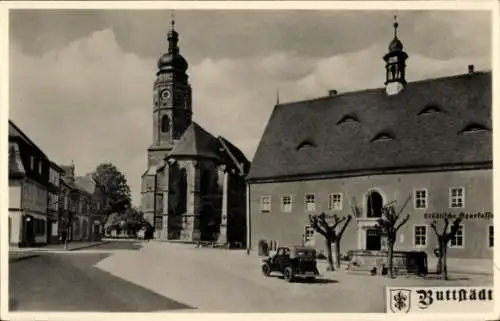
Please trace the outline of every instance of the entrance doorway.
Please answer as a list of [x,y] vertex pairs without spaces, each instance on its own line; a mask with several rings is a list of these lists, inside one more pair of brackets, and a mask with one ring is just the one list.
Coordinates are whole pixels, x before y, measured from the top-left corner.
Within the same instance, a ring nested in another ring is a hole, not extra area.
[[28,246],[29,246],[33,245],[35,240],[34,229],[34,220],[32,216],[30,215],[26,215],[27,216],[24,216],[25,225],[24,223],[25,229],[25,241]]
[[373,251],[377,251],[381,250],[381,237],[380,232],[376,229],[367,229],[366,232],[366,250]]

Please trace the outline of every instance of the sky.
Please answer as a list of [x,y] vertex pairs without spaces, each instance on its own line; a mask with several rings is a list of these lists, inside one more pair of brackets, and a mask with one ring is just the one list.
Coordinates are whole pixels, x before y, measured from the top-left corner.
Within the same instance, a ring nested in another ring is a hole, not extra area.
[[[411,81],[465,73],[469,64],[474,64],[477,70],[491,70],[491,36],[490,13],[477,11],[193,11],[175,10],[175,17],[181,53],[189,63],[188,75],[193,89],[194,120],[214,135],[222,135],[234,143],[251,160],[276,102],[278,92],[281,103],[324,96],[332,89],[342,92],[383,86],[385,72],[382,58],[393,35],[393,16],[398,14],[399,26],[398,34],[409,56],[407,63],[407,79]],[[75,161],[77,175],[84,175],[92,171],[102,162],[111,162],[125,174],[132,191],[133,204],[140,205],[140,179],[146,168],[148,147],[152,142],[152,92],[157,60],[167,49],[166,34],[170,26],[171,11],[105,10],[12,10],[9,22],[9,116],[55,163],[66,164]]]

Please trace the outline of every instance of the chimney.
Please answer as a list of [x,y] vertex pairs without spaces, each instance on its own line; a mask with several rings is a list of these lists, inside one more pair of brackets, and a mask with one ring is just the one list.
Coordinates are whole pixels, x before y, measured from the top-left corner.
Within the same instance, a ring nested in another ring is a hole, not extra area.
[[333,89],[328,91],[329,96],[333,96],[337,95],[338,91],[337,93],[337,90]]
[[474,65],[468,65],[468,74],[470,75],[474,74]]

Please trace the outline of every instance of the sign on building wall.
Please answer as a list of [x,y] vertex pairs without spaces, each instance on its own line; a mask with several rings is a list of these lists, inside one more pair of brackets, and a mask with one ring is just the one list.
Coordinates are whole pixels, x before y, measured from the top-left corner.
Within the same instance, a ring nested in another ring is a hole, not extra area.
[[446,212],[427,212],[423,214],[425,219],[434,220],[438,220],[447,218],[452,219],[460,218],[463,220],[471,220],[484,219],[486,220],[493,219],[493,212],[462,212],[458,213]]

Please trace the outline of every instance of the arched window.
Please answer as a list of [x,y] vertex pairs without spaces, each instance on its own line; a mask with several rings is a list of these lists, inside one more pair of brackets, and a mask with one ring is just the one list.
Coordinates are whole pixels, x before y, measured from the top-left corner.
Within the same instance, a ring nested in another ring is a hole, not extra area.
[[305,148],[317,147],[316,146],[316,144],[310,139],[306,139],[297,145],[296,150],[301,150]]
[[168,132],[170,127],[169,121],[169,117],[167,115],[163,115],[161,119],[161,131],[164,132]]
[[461,133],[463,134],[480,133],[489,132],[490,130],[488,127],[478,123],[470,123],[463,129],[462,129]]
[[382,132],[378,134],[372,139],[372,142],[381,141],[390,141],[395,139],[394,134],[393,134],[389,132]]
[[380,193],[376,192],[377,191],[373,191],[368,194],[367,199],[367,216],[368,218],[372,218],[381,217],[382,215],[383,199]]
[[359,120],[356,115],[352,114],[348,114],[344,116],[335,124],[339,125],[343,123],[350,123],[348,122],[355,123],[359,123]]
[[420,115],[424,115],[438,113],[443,111],[441,109],[438,105],[434,104],[430,104],[426,106],[417,114]]

